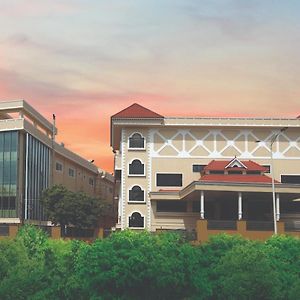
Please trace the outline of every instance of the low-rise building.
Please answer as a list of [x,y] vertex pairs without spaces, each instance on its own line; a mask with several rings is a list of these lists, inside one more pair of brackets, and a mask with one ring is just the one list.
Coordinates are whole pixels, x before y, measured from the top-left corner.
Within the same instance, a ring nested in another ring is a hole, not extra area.
[[[115,173],[119,191],[118,228],[146,229],[150,231],[163,230],[184,230],[197,232],[199,240],[205,240],[209,234],[220,232],[239,232],[249,237],[263,238],[273,233],[273,217],[272,176],[273,174],[276,194],[276,216],[279,232],[286,231],[296,234],[300,229],[300,202],[294,201],[300,198],[300,118],[269,118],[165,117],[135,103],[111,117],[111,144],[115,157]],[[271,152],[273,157],[273,170],[271,170]]]

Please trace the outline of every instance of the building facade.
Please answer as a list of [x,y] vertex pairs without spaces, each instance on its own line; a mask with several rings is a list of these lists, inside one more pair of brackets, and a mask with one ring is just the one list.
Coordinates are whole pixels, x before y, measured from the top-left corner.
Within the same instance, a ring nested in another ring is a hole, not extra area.
[[236,231],[240,220],[247,229],[271,230],[272,222],[272,197],[270,144],[272,141],[273,173],[275,179],[276,201],[276,218],[288,229],[296,231],[300,228],[300,202],[294,201],[300,198],[300,118],[230,118],[164,117],[137,104],[134,104],[111,117],[111,145],[115,154],[115,173],[119,191],[118,228],[146,229],[151,231],[162,230],[182,230],[195,231],[205,224],[207,230],[228,231]]
[[[112,204],[113,198],[114,180],[111,174],[99,169],[95,165],[71,151],[55,141],[55,135],[58,129],[24,100],[16,101],[0,102],[0,222],[3,233],[7,234],[9,230],[7,224],[17,224],[29,222],[35,224],[48,224],[40,200],[43,190],[53,185],[61,184],[71,191],[83,191],[91,196],[104,198]],[[108,192],[104,195],[100,193],[103,189]]]

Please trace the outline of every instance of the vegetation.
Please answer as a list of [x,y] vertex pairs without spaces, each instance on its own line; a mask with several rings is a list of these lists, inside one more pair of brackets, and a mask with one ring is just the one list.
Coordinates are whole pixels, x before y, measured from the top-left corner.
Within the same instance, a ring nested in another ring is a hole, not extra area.
[[15,239],[0,240],[0,299],[167,299],[298,299],[300,292],[300,239],[284,236],[275,236],[264,242],[249,241],[238,236],[219,235],[212,238],[204,245],[194,246],[186,242],[176,234],[163,233],[154,235],[146,232],[136,232],[130,231],[118,232],[103,240],[97,240],[92,244],[76,241],[50,240],[43,231],[30,226],[24,226]]
[[42,197],[42,201],[48,220],[52,221],[54,225],[60,224],[62,229],[69,225],[72,225],[78,228],[92,228],[97,226],[100,218],[107,212],[107,208],[100,199],[94,198],[89,196],[83,192],[71,192],[61,185],[56,185],[44,191]]

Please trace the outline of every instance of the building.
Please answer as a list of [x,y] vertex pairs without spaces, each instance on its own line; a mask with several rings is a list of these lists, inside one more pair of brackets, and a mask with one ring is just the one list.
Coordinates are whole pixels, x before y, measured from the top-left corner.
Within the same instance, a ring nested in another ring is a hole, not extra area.
[[270,147],[272,142],[276,199],[276,215],[279,232],[288,231],[296,235],[300,229],[300,202],[294,201],[300,198],[300,118],[221,118],[199,117],[165,117],[137,104],[134,104],[111,117],[111,144],[115,157],[115,172],[119,194],[118,221],[117,228],[146,229],[150,231],[163,230],[182,230],[197,232],[198,239],[204,241],[210,235],[218,232],[241,233],[251,238],[265,238],[273,233],[273,212]]
[[[16,225],[25,222],[48,225],[40,201],[42,191],[52,185],[61,184],[72,191],[83,191],[91,196],[100,197],[105,196],[108,202],[113,202],[114,179],[111,174],[97,168],[94,164],[71,151],[55,141],[55,135],[58,129],[24,100],[16,101],[0,102],[0,220],[2,235],[10,234],[9,224]],[[106,191],[104,196],[102,190]]]

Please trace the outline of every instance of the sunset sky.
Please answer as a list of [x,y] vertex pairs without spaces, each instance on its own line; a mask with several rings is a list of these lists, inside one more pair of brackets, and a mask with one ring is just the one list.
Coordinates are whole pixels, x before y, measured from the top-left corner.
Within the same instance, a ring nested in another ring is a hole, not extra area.
[[15,99],[25,99],[50,120],[52,113],[56,114],[59,133],[58,140],[64,142],[67,147],[88,159],[94,159],[99,167],[112,172],[113,157],[109,144],[109,117],[132,103],[137,102],[165,116],[188,115],[211,116],[276,116],[295,117],[300,114],[300,1],[260,0],[256,1],[196,0],[42,0],[0,0],[0,101]]

